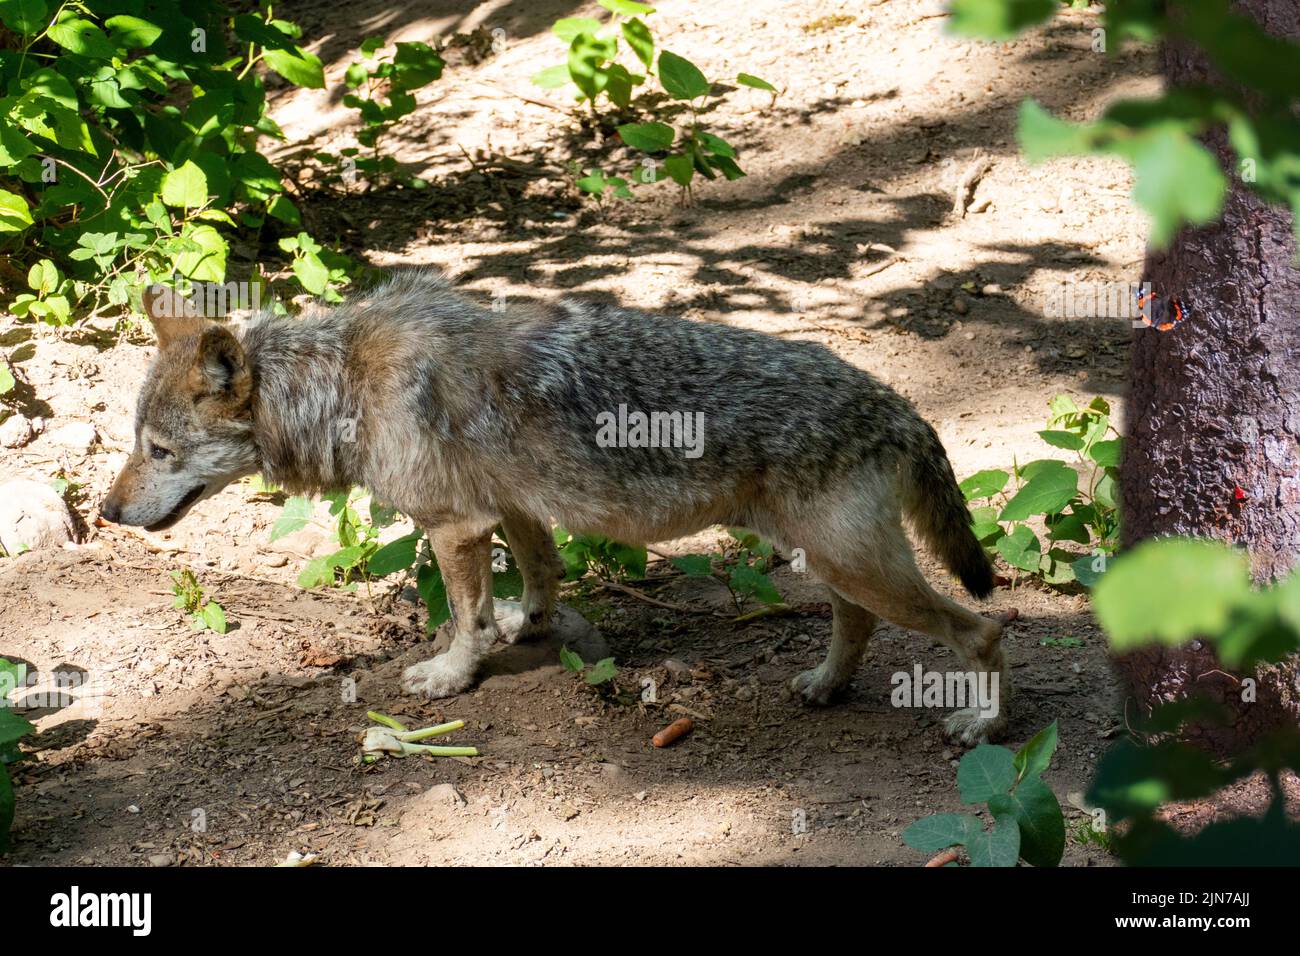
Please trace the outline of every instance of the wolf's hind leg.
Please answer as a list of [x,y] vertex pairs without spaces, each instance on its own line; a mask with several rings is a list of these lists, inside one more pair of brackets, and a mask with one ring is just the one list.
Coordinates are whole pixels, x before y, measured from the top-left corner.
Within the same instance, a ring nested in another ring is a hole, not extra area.
[[833,615],[831,643],[825,659],[818,667],[798,674],[791,681],[790,688],[808,704],[826,705],[849,684],[857,670],[872,632],[877,622],[876,615],[843,597],[834,588],[829,589]]
[[870,552],[861,551],[855,560],[847,561],[837,555],[808,553],[809,564],[826,582],[846,598],[897,625],[931,635],[954,650],[966,670],[977,674],[978,685],[991,691],[990,707],[967,707],[951,713],[946,722],[947,735],[967,745],[998,737],[1007,727],[1006,704],[1010,696],[1006,661],[1001,643],[1004,620],[994,620],[977,614],[934,591],[916,566],[913,553],[901,527],[878,527],[872,538]]
[[406,692],[435,698],[456,695],[472,685],[480,662],[499,636],[493,605],[491,559],[492,525],[484,527],[480,524],[445,524],[429,529],[429,536],[445,586],[454,630],[451,646],[445,653],[407,668],[403,675],[402,685]]
[[501,641],[511,644],[541,636],[550,629],[555,610],[559,581],[564,577],[565,567],[556,549],[551,532],[545,524],[531,517],[511,516],[503,519],[502,523],[511,551],[520,570],[524,584],[521,618],[517,621],[511,620],[503,623]]

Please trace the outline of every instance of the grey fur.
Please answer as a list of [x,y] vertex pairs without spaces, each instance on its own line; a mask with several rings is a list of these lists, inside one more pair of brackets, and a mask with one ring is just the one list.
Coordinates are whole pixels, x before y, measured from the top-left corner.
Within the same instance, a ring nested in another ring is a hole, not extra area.
[[[291,319],[262,314],[244,329],[236,364],[202,346],[212,335],[181,328],[175,346],[163,349],[141,394],[140,441],[128,469],[147,470],[142,451],[152,428],[182,448],[204,448],[180,469],[207,489],[253,470],[293,492],[316,493],[361,485],[428,529],[447,583],[457,632],[451,652],[407,670],[407,689],[441,697],[470,687],[481,656],[497,638],[487,564],[491,530],[503,521],[528,585],[523,604],[532,630],[543,629],[553,610],[559,564],[549,537],[550,522],[635,543],[671,539],[718,524],[750,526],[785,550],[803,547],[810,565],[836,592],[834,642],[825,665],[796,679],[795,688],[811,702],[825,702],[850,681],[865,642],[875,615],[927,631],[952,645],[974,667],[1003,669],[999,626],[932,592],[917,569],[901,524],[905,514],[972,592],[982,596],[991,588],[991,566],[971,531],[966,507],[936,433],[897,392],[819,346],[727,327],[572,301],[498,311],[478,306],[432,272],[411,271],[341,305]],[[703,414],[699,457],[663,447],[601,447],[597,422],[622,406],[646,413]],[[232,389],[247,379],[248,400],[238,411],[225,395],[221,421],[177,420],[174,365],[204,368],[211,380],[228,373]],[[109,502],[123,520],[175,512],[176,499],[136,504],[124,475]],[[958,718],[958,735],[977,740],[1000,728],[994,725]]]

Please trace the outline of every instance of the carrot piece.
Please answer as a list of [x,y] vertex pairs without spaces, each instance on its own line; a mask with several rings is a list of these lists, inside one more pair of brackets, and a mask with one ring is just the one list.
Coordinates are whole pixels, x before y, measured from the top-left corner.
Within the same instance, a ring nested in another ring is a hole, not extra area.
[[694,724],[690,717],[683,717],[673,722],[663,729],[652,738],[652,743],[657,749],[669,746],[688,734],[693,730]]
[[936,868],[943,867],[950,863],[955,862],[959,859],[959,854],[957,850],[953,849],[949,849],[941,852],[930,860],[923,866],[926,868]]

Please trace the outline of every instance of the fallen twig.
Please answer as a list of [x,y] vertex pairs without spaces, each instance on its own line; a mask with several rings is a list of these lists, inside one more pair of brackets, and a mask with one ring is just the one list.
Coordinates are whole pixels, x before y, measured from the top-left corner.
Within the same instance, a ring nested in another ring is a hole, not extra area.
[[968,206],[973,196],[974,190],[984,175],[988,173],[992,167],[992,159],[983,155],[982,151],[977,150],[966,170],[959,179],[955,189],[952,213],[960,218],[964,218]]
[[951,863],[956,862],[959,858],[959,852],[955,849],[949,849],[943,851],[924,864],[924,868],[934,868],[943,867]]

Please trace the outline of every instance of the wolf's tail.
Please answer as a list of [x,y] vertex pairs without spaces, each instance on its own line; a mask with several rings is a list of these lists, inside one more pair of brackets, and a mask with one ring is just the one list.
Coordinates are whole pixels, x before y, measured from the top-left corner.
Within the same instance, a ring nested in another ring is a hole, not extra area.
[[926,545],[936,553],[973,596],[984,599],[993,589],[993,569],[990,559],[972,531],[972,518],[940,439],[928,423],[922,422],[922,432],[911,450],[910,473],[903,476],[903,502],[905,510]]

